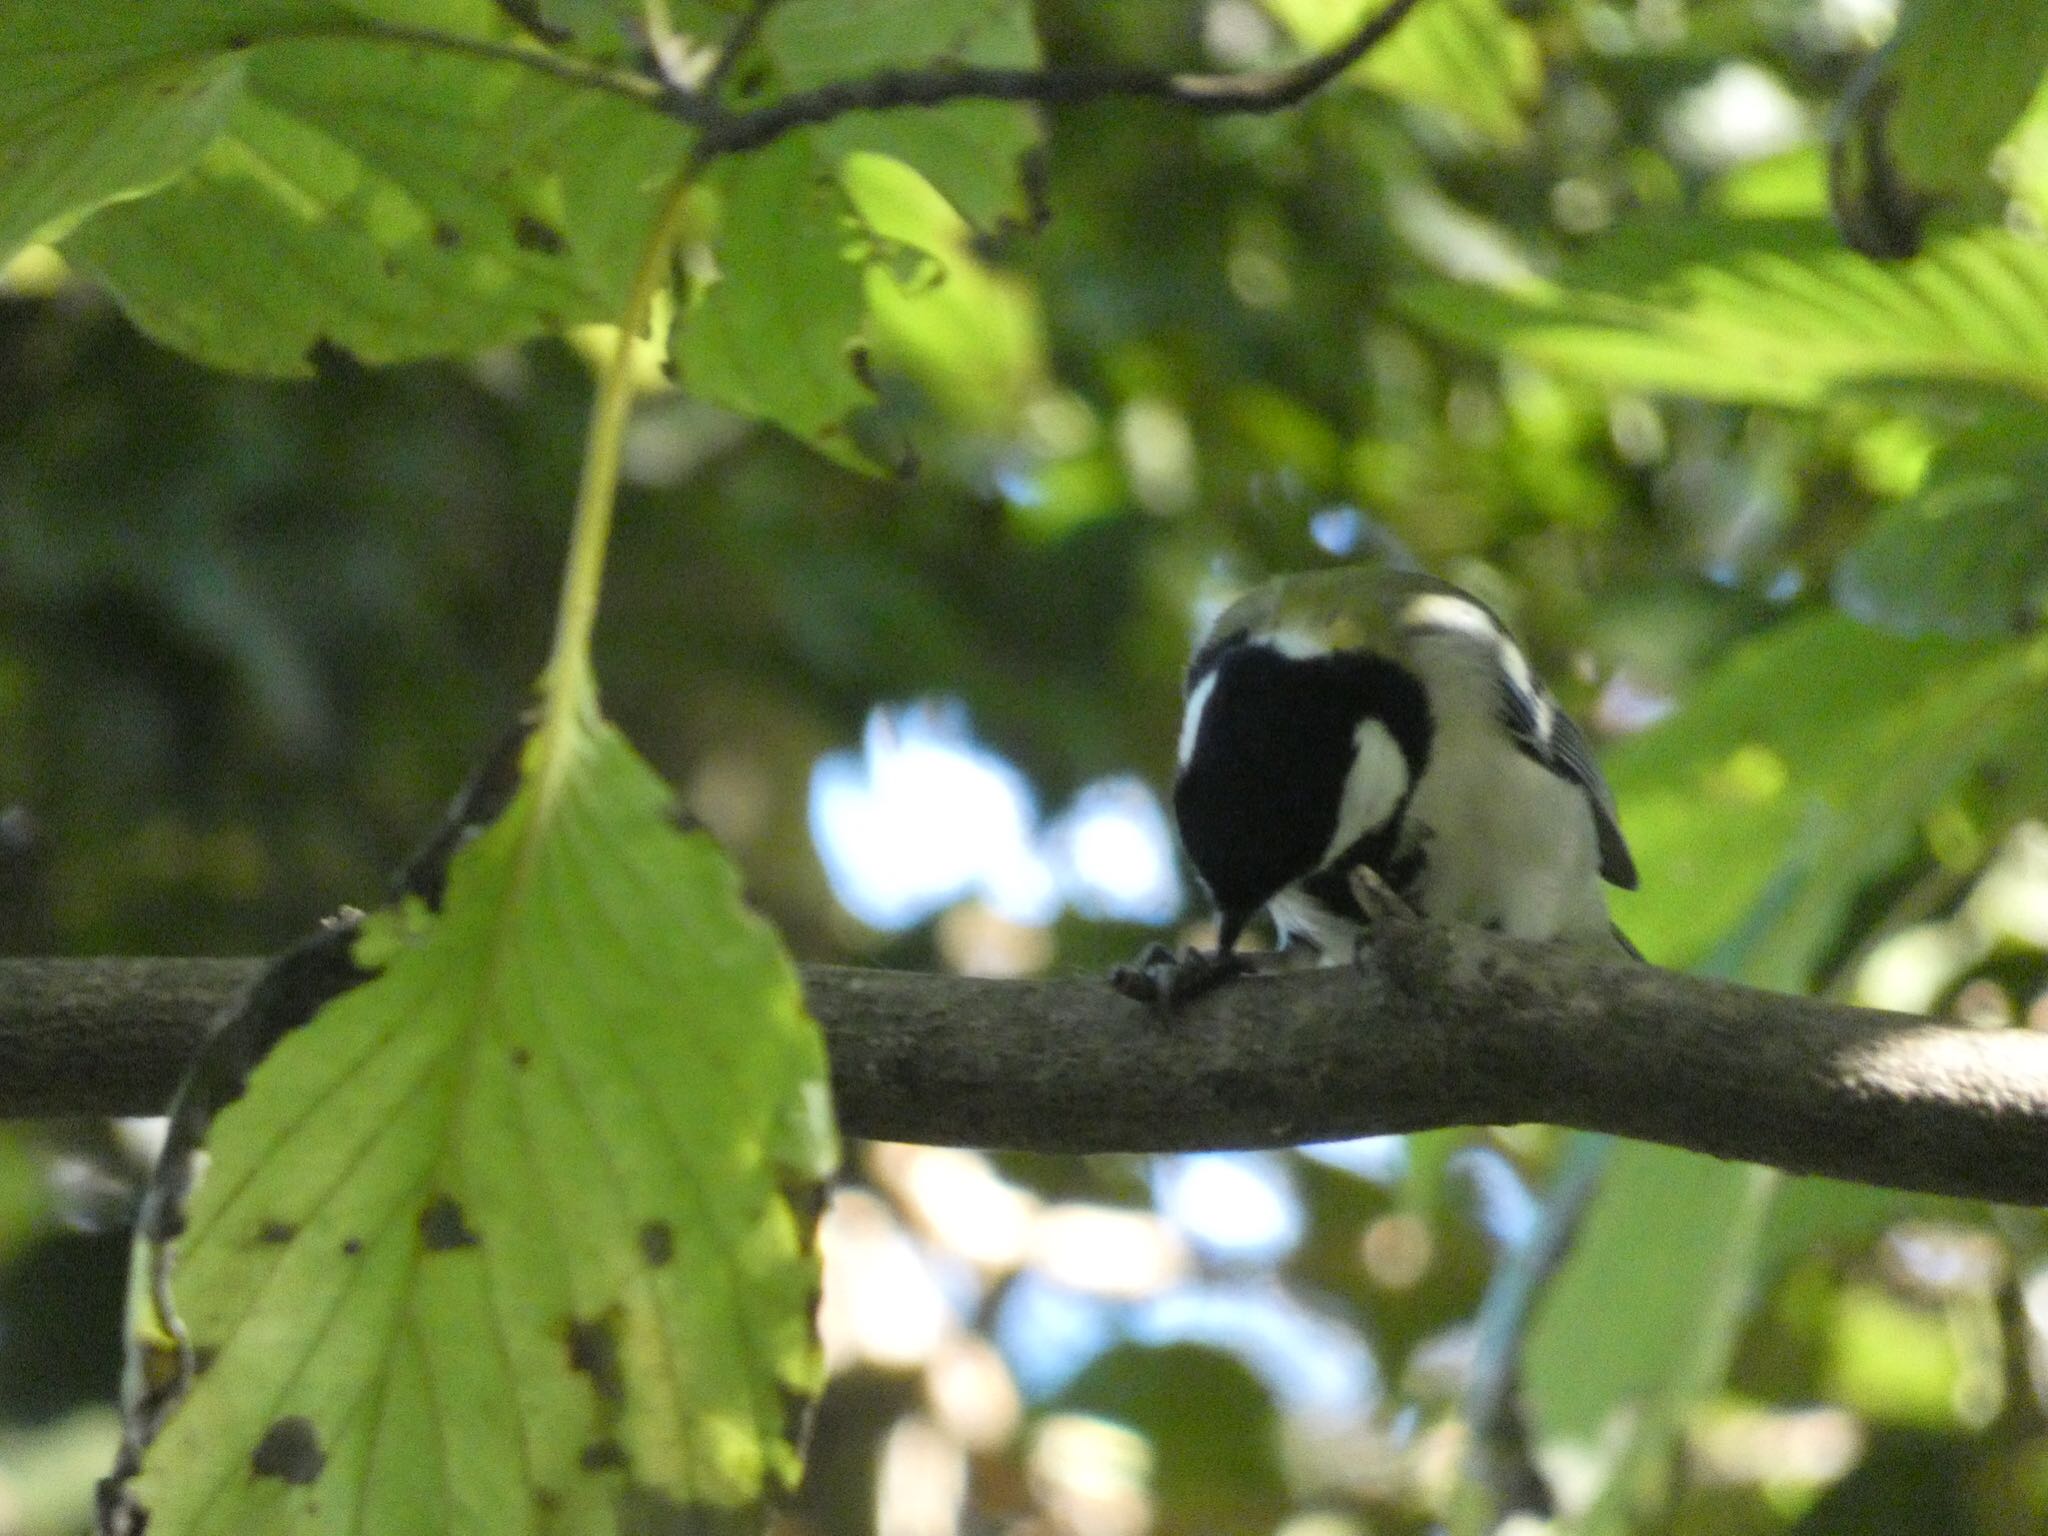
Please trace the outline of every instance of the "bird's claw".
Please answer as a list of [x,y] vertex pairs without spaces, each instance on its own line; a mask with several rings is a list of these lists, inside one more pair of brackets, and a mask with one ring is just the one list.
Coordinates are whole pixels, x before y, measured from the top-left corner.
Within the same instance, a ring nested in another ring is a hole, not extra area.
[[1419,914],[1373,868],[1360,864],[1348,874],[1349,889],[1366,921],[1366,925],[1353,942],[1352,958],[1353,970],[1363,970],[1366,955],[1372,944],[1374,931],[1382,925],[1419,922]]
[[1131,963],[1117,967],[1110,975],[1110,984],[1123,995],[1154,1008],[1162,1018],[1170,1017],[1181,1007],[1235,977],[1255,969],[1249,957],[1233,951],[1206,951],[1190,947],[1177,954],[1163,944],[1153,943]]
[[1361,863],[1350,871],[1347,878],[1351,893],[1368,923],[1383,922],[1419,922],[1419,916],[1411,905],[1374,870]]

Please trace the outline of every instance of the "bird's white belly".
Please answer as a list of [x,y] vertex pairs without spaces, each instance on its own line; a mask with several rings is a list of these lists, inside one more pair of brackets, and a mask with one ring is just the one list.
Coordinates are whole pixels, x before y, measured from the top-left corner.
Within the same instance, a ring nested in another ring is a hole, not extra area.
[[1433,919],[1476,923],[1525,940],[1581,935],[1607,937],[1609,930],[1593,816],[1582,789],[1516,752],[1509,742],[1490,732],[1463,732],[1439,738],[1407,813],[1423,837],[1426,865],[1417,890],[1422,908]]

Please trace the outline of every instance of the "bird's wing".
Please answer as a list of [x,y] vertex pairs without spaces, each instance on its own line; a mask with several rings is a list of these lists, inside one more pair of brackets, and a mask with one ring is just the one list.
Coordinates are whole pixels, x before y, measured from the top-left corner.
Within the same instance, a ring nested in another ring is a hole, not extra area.
[[1594,818],[1602,878],[1622,889],[1635,890],[1640,880],[1619,825],[1613,796],[1598,768],[1584,733],[1558,706],[1509,641],[1504,640],[1499,675],[1500,716],[1519,750],[1543,767],[1577,785],[1584,792]]

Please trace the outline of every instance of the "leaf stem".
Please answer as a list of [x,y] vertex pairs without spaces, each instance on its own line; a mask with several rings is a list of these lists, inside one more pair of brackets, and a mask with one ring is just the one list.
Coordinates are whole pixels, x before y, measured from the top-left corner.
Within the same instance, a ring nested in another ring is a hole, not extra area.
[[529,761],[536,774],[543,809],[552,801],[583,730],[596,716],[597,699],[592,642],[615,503],[624,433],[634,402],[633,362],[635,345],[647,332],[656,296],[667,284],[696,166],[688,161],[670,182],[640,254],[611,354],[600,376],[587,435],[550,657],[540,680],[541,715]]

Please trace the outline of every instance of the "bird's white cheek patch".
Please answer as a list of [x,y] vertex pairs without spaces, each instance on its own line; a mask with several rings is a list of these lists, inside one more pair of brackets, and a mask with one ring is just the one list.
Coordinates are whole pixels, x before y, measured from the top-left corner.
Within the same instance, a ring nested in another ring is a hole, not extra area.
[[1187,701],[1178,744],[1177,764],[1184,768],[1189,762],[1198,738],[1203,714],[1216,686],[1218,673],[1212,672],[1194,688]]
[[1362,721],[1354,733],[1354,755],[1343,786],[1336,829],[1322,862],[1328,862],[1360,837],[1386,823],[1408,788],[1408,773],[1405,758],[1382,722],[1374,718]]

